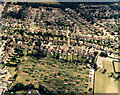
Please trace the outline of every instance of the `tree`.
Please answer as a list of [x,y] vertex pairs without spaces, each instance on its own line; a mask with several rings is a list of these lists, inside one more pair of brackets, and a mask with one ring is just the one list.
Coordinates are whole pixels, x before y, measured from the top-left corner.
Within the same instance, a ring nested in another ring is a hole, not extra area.
[[107,52],[102,52],[101,51],[100,56],[104,57],[108,57],[108,56]]
[[105,74],[107,70],[105,69],[101,72],[104,74]]
[[98,53],[98,52],[96,50],[94,53],[96,57]]
[[56,58],[59,59],[60,55],[58,52]]
[[19,91],[24,89],[24,85],[21,83],[17,83],[12,89],[13,90],[10,90],[14,92]]
[[94,24],[94,20],[93,21],[92,19],[91,24]]
[[116,80],[119,80],[120,79],[120,75],[119,74],[116,78]]
[[[42,36],[42,32],[38,32],[38,35],[41,36]],[[31,32],[30,31],[30,33],[31,33]]]
[[69,33],[68,36],[71,36],[71,33]]
[[112,71],[109,77],[112,77],[114,73]]
[[30,83],[30,84],[27,85],[23,88],[27,90],[30,89],[34,89],[34,85]]
[[92,90],[92,88],[89,88],[89,92],[93,91]]
[[95,62],[93,67],[96,71],[97,69],[97,64]]
[[111,35],[115,35],[114,31],[113,33],[112,31]]
[[17,74],[15,74],[13,78],[16,79],[17,78]]
[[39,92],[43,95],[49,95],[47,94],[51,95],[54,95],[53,92],[49,91],[46,87],[41,84],[39,84],[39,89],[38,87]]
[[16,38],[15,37],[15,42],[18,43],[18,39]]

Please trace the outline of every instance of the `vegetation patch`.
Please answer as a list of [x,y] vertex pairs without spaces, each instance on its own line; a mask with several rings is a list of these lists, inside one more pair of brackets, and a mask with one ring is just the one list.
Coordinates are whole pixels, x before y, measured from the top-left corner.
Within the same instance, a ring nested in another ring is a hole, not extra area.
[[[19,64],[19,68],[14,76],[15,79],[16,77],[16,81],[13,82],[13,87],[12,85],[11,91],[27,90],[25,89],[27,85],[32,84],[36,90],[40,88],[40,84],[41,86],[45,86],[50,92],[53,91],[55,93],[70,93],[72,92],[77,93],[84,92],[88,91],[89,87],[88,84],[89,86],[89,69],[85,68],[85,66],[84,65],[80,65],[80,63],[77,64],[79,65],[73,64],[75,63],[63,62],[61,63],[59,59],[57,60],[53,58],[46,58],[48,57],[41,58],[39,59],[33,56],[26,56],[26,58],[28,60],[24,60],[25,58],[23,57],[21,57],[21,62]],[[22,88],[20,89],[15,89],[17,90],[13,89],[16,88],[16,84],[18,87],[19,83]],[[11,72],[13,67],[9,67]],[[18,59],[14,60],[17,61]],[[23,85],[24,83],[24,87]],[[88,85],[86,85],[87,83]],[[82,70],[83,69],[85,70]]]

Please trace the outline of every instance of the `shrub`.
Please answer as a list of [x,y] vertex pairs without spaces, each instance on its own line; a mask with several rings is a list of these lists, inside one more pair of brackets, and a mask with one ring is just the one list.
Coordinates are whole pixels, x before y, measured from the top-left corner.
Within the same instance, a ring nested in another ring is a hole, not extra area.
[[104,74],[105,74],[107,70],[105,69],[101,72]]

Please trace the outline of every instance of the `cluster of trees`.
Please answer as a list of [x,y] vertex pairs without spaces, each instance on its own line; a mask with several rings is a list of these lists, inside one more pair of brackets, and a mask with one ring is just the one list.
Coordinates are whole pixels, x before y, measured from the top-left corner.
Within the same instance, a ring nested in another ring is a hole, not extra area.
[[25,14],[25,11],[26,7],[24,6],[17,12],[11,11],[8,13],[4,13],[3,15],[5,18],[9,16],[11,16],[13,18],[24,20],[26,12]]
[[2,36],[1,39],[3,40],[7,40],[8,38],[9,37]]
[[109,16],[101,15],[100,14],[96,16],[95,17],[100,20],[101,19],[109,19],[113,18],[118,19],[116,18],[120,15],[111,15]]
[[109,5],[109,7],[113,10],[120,10],[120,7],[116,5],[111,5],[113,4]]
[[18,47],[14,47],[16,48],[14,49],[16,53],[20,56],[24,56],[23,51],[24,50]]
[[109,56],[108,55],[107,52],[102,52],[101,51],[100,56],[105,57]]
[[[39,8],[41,6],[48,7],[59,8],[63,8],[66,7],[62,4],[56,4],[52,3],[54,4],[46,3],[44,3],[40,2],[42,3],[34,2],[18,2],[16,3],[14,2],[15,5],[25,5],[27,7],[31,6],[33,8]],[[51,10],[51,9],[50,8],[50,10]]]
[[10,91],[10,92],[14,92],[24,90],[34,89],[34,85],[30,84],[25,86],[25,85],[21,83],[17,83]]
[[79,2],[61,2],[64,6],[64,8],[68,8],[68,7],[72,9],[75,9],[79,7]]
[[57,26],[55,25],[62,26],[68,26],[65,24],[66,23],[60,20],[58,20],[58,21],[54,23],[49,21],[45,21],[44,23],[48,26],[51,25]]
[[87,19],[88,22],[92,21],[91,22],[91,24],[94,24],[94,20],[92,15],[88,15],[85,13],[81,13],[81,17],[82,16],[86,19]]
[[59,20],[59,21],[55,23],[59,26],[65,26],[65,23]]
[[37,50],[37,51],[38,52],[34,53],[31,54],[38,58],[45,57],[47,56],[47,53],[46,52],[41,50]]
[[40,94],[45,95],[57,95],[55,93],[49,90],[44,86],[39,83],[39,88],[35,88],[33,84],[29,83],[31,84],[25,85],[22,83],[18,83],[14,86],[13,86],[11,90],[8,91],[11,92],[15,92],[23,90],[26,91],[33,89],[31,90],[38,90]]

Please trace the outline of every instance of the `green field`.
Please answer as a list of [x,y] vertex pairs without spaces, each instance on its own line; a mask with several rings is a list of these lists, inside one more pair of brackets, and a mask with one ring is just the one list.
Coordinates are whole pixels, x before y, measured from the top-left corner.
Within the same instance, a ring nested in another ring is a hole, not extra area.
[[111,61],[102,60],[103,68],[104,69],[106,69],[108,73],[114,72],[113,65]]
[[[115,74],[113,75],[118,75],[114,73],[113,65],[111,61],[102,60],[102,65],[103,65],[102,69],[95,72],[95,93],[117,93],[118,91],[118,81],[114,81],[116,80],[112,77],[108,77],[111,73],[111,72]],[[107,70],[104,75],[102,72],[105,68]],[[115,67],[116,65],[116,69],[118,69],[118,64],[116,63]]]
[[105,75],[105,74],[100,73],[102,72],[96,71],[95,76],[95,93],[118,93],[118,81],[114,81],[114,79]]

